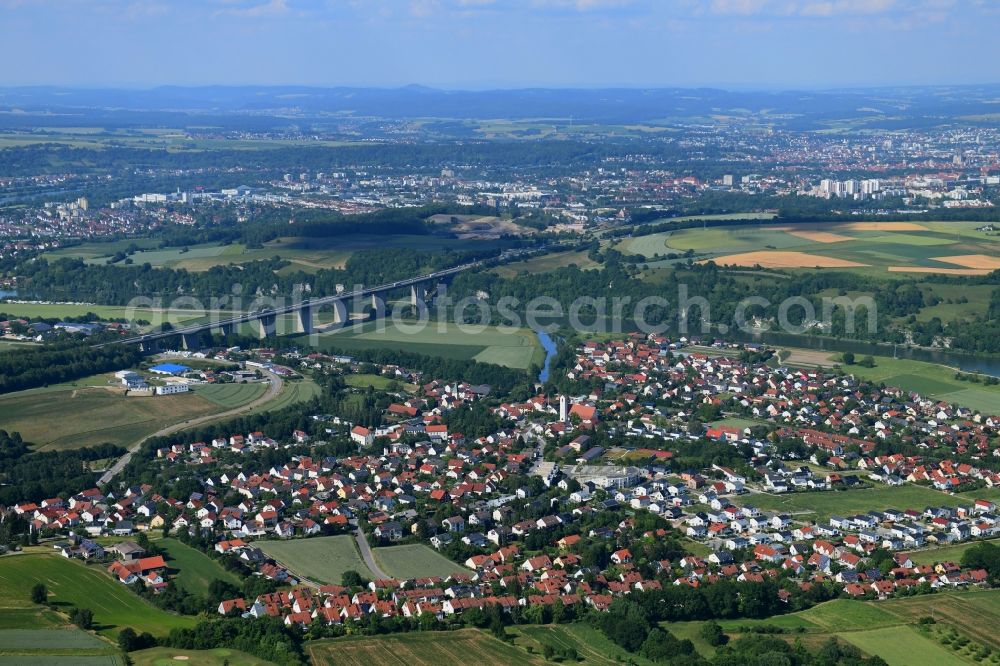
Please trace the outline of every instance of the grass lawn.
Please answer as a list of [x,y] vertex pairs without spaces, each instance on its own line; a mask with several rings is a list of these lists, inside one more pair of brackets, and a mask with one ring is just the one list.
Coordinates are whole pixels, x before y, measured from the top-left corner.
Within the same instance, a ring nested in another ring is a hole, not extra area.
[[[20,432],[25,439],[43,450],[79,448],[108,442],[126,447],[160,428],[193,418],[221,412],[251,401],[263,393],[264,385],[250,387],[235,385],[198,387],[192,392],[167,396],[125,396],[119,388],[109,386],[111,375],[98,375],[63,384],[0,395],[0,421],[8,430]],[[287,399],[283,393],[275,402]]]
[[539,364],[544,358],[544,353],[535,333],[528,329],[466,326],[464,331],[453,323],[447,323],[441,331],[436,321],[412,333],[406,330],[407,326],[398,327],[390,322],[378,329],[374,323],[353,326],[333,333],[319,335],[318,345],[319,349],[339,349],[347,353],[357,350],[386,349],[405,351],[460,360],[473,360],[519,369],[526,369],[533,363]]
[[192,617],[185,617],[160,610],[149,604],[115,581],[98,567],[89,567],[78,561],[47,554],[19,554],[0,557],[0,618],[8,608],[18,610],[35,607],[29,601],[31,587],[38,582],[44,583],[48,589],[51,601],[67,612],[73,606],[90,608],[94,614],[95,627],[100,635],[115,637],[121,628],[129,625],[139,633],[146,631],[159,636],[166,635],[171,629],[191,627],[197,621]]
[[541,655],[531,655],[521,648],[507,644],[475,628],[447,632],[413,632],[406,634],[369,637],[357,637],[316,641],[305,644],[307,653],[313,666],[333,665],[342,666],[376,666],[404,664],[408,666],[466,666],[470,664],[525,664],[540,665],[545,663]]
[[258,658],[243,652],[224,648],[218,648],[210,650],[185,650],[173,648],[158,647],[129,653],[130,658],[135,666],[222,666],[226,664],[245,666],[265,666],[272,663]]
[[212,581],[218,579],[239,586],[240,580],[236,575],[226,570],[219,564],[203,553],[173,538],[165,538],[155,541],[155,545],[165,550],[167,563],[169,568],[178,570],[178,574],[174,579],[178,586],[191,594],[205,595]]
[[373,549],[373,554],[379,567],[392,576],[398,579],[408,579],[433,576],[446,577],[454,573],[463,572],[469,572],[466,568],[441,555],[428,546],[421,544],[409,544],[405,545],[384,547]]
[[756,493],[740,496],[737,501],[742,504],[754,506],[761,510],[786,512],[799,519],[810,518],[827,519],[832,515],[845,516],[867,511],[894,508],[900,510],[914,509],[922,510],[927,506],[950,506],[971,505],[976,498],[950,495],[933,489],[912,484],[908,484],[898,487],[879,486],[845,491],[823,491],[790,493],[779,495]]
[[[971,548],[979,543],[979,541],[968,541],[963,543],[935,548],[930,548],[917,551],[909,551],[909,555],[914,562],[918,564],[934,564],[940,562],[947,561],[960,562],[961,558],[965,551]],[[996,542],[996,539],[990,541]]]
[[305,577],[318,583],[340,584],[343,573],[353,569],[369,580],[376,576],[368,569],[357,550],[353,535],[340,535],[336,536],[278,541],[261,541],[255,542],[265,553],[287,567],[291,571],[301,577]]

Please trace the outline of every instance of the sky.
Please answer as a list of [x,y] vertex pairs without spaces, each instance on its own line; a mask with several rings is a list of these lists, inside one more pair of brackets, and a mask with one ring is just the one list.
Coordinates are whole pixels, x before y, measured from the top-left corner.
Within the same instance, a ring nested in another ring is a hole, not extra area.
[[0,0],[0,85],[56,85],[147,88],[162,85],[207,85],[286,84],[388,87],[415,84],[454,89],[541,87],[687,87],[708,86],[741,89],[815,89],[861,86],[1000,83],[1000,0]]

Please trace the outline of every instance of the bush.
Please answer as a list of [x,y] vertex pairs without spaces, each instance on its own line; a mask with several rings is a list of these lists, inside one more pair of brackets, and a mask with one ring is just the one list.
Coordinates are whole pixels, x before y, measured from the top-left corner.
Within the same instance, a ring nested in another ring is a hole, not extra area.
[[74,608],[70,616],[70,620],[80,628],[86,630],[92,629],[93,624],[93,613],[91,609],[87,608]]
[[36,604],[42,604],[46,603],[48,596],[46,586],[42,583],[37,583],[32,587],[30,597],[32,602]]

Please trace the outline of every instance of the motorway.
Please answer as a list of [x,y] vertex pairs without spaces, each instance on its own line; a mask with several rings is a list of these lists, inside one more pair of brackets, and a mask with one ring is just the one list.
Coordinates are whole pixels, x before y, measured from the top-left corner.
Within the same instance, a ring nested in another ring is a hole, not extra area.
[[283,379],[279,376],[266,370],[261,371],[268,376],[269,386],[264,395],[249,403],[225,412],[208,415],[177,423],[163,428],[142,438],[132,445],[124,455],[98,479],[98,484],[102,485],[110,482],[128,464],[132,457],[147,440],[156,437],[163,437],[179,431],[217,420],[239,415],[265,404],[279,395],[283,387]]

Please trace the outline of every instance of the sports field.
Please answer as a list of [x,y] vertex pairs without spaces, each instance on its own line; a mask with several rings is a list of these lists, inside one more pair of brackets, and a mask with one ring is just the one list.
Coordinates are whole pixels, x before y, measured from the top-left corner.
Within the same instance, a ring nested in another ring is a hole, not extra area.
[[198,387],[194,392],[164,396],[125,396],[121,390],[109,385],[114,375],[97,375],[67,385],[16,392],[0,396],[0,421],[8,430],[20,432],[25,440],[33,443],[41,450],[78,448],[108,442],[126,447],[161,428],[196,417],[222,412],[260,397],[265,389],[264,385],[225,385]]
[[848,268],[885,276],[905,272],[948,273],[981,275],[1000,267],[1000,239],[974,230],[980,224],[969,222],[864,222],[790,225],[786,224],[687,229],[625,239],[614,247],[625,254],[640,254],[648,258],[674,253],[695,252],[697,260],[712,260],[721,265],[750,266],[785,269]]
[[331,665],[344,666],[376,666],[405,664],[409,666],[465,666],[469,664],[525,664],[540,665],[545,663],[540,654],[532,655],[518,647],[510,645],[476,629],[463,629],[449,632],[413,632],[401,635],[388,635],[373,637],[355,637],[311,642],[306,644],[307,653],[313,666]]
[[40,581],[48,587],[50,601],[67,611],[73,606],[89,608],[93,611],[95,626],[99,634],[114,637],[122,627],[130,626],[140,633],[146,631],[159,636],[166,635],[172,628],[191,627],[197,620],[192,617],[185,617],[162,611],[149,604],[115,581],[99,567],[89,567],[76,560],[70,560],[54,554],[20,554],[0,557],[0,618],[9,610],[38,608],[29,602],[31,586]]
[[236,575],[226,570],[218,563],[203,553],[172,538],[165,538],[155,541],[156,546],[165,549],[168,568],[178,572],[173,579],[178,586],[193,595],[205,595],[210,584],[215,580],[222,580],[238,586],[240,582]]
[[410,544],[406,545],[373,548],[373,554],[377,564],[380,568],[391,576],[398,579],[409,579],[421,577],[434,576],[446,577],[454,573],[469,572],[466,568],[452,561],[423,544]]
[[495,364],[517,369],[526,369],[533,363],[540,365],[544,358],[544,353],[536,334],[528,329],[465,326],[463,330],[451,322],[439,327],[438,323],[432,322],[413,332],[408,332],[409,323],[398,327],[389,321],[379,331],[374,323],[353,326],[333,333],[319,335],[318,347],[322,349],[338,349],[348,353],[355,350],[380,349],[390,349],[460,360],[475,360],[479,362]]
[[317,583],[340,584],[342,575],[346,571],[353,570],[370,579],[375,577],[365,564],[358,553],[356,544],[352,535],[335,536],[277,541],[260,541],[256,544],[268,555],[285,566],[291,571],[301,577],[305,577]]

